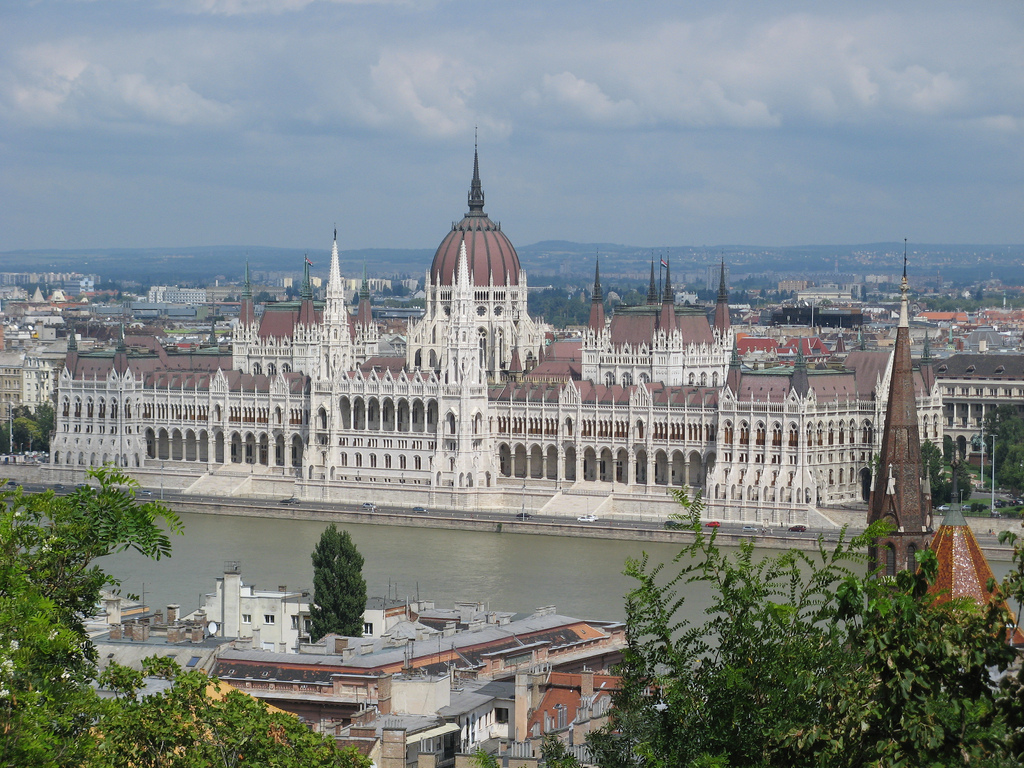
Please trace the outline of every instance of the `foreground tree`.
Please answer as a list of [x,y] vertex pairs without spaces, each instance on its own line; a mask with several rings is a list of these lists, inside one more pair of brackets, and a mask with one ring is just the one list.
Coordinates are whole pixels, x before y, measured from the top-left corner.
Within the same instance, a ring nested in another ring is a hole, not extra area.
[[93,562],[97,557],[130,548],[157,559],[170,554],[170,539],[160,522],[173,532],[181,529],[174,513],[155,504],[136,504],[134,497],[135,482],[122,473],[110,470],[91,470],[100,487],[83,488],[63,498],[50,493],[25,495],[21,491],[3,493],[0,508],[0,737],[0,765],[86,765],[94,747],[92,728],[98,715],[98,700],[91,685],[95,674],[95,650],[86,633],[83,621],[96,610],[102,588],[117,584]]
[[[129,765],[139,768],[230,768],[245,765],[285,768],[369,768],[371,762],[352,748],[338,749],[330,737],[314,733],[293,715],[269,709],[266,704],[198,671],[183,672],[174,661],[154,657],[143,662],[144,673],[112,664],[101,677],[101,684],[116,693],[116,699],[107,706],[101,722],[102,736],[95,765],[115,767]],[[138,698],[146,675],[173,680],[171,688]]]
[[[1006,717],[1000,711],[989,669],[1004,670],[1014,655],[1005,642],[1005,615],[996,606],[983,611],[962,600],[939,605],[926,592],[937,567],[933,553],[920,553],[921,571],[885,581],[865,575],[863,548],[880,531],[873,527],[860,537],[828,546],[821,539],[816,553],[793,551],[758,559],[749,541],[733,557],[722,552],[700,526],[701,501],[679,496],[695,539],[675,560],[682,565],[673,575],[643,558],[629,561],[625,570],[639,582],[627,597],[627,642],[612,724],[587,742],[602,768],[635,766],[826,766],[1001,765],[1006,753]],[[691,623],[679,616],[687,592],[702,583],[713,593],[705,623]]]
[[333,522],[323,533],[312,555],[314,590],[313,603],[309,606],[312,625],[311,636],[315,642],[330,633],[359,637],[363,634],[363,616],[367,597],[365,580],[362,575],[363,559],[347,531],[338,531]]

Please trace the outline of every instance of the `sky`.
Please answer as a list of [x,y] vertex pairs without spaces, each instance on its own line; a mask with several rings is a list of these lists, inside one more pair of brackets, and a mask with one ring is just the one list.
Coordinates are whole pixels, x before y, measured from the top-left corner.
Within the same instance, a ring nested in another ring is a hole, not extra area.
[[1006,244],[1024,242],[1024,4],[1018,0],[810,2],[747,0],[543,0],[4,0],[0,5],[0,250],[240,245],[326,249],[337,225],[340,248],[434,248],[466,210],[476,132],[487,211],[516,245],[552,240],[661,246],[853,244],[887,241]]

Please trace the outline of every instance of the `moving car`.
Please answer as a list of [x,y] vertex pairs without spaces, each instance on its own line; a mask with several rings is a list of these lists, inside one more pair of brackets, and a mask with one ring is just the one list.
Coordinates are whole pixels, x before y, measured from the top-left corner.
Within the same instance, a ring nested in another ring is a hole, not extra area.
[[578,517],[577,520],[580,522],[596,522],[598,519],[596,515],[592,514],[587,514]]
[[804,525],[794,525],[788,528],[790,532],[805,532],[808,528]]
[[670,519],[664,522],[664,528],[669,530],[680,529],[685,527],[685,525],[682,521]]
[[722,524],[718,521],[710,521],[705,524],[706,527],[718,528]]
[[526,512],[516,513],[515,518],[521,520],[526,520],[532,517],[531,513]]
[[365,502],[361,504],[363,509],[369,511],[375,511],[377,507],[375,503],[371,502]]
[[294,496],[283,500],[279,503],[288,505],[297,503],[300,501],[298,497]]
[[427,513],[428,509],[422,506],[416,506],[411,509],[415,513]]
[[757,526],[750,525],[746,525],[742,527],[742,531],[747,532],[756,531],[758,530]]

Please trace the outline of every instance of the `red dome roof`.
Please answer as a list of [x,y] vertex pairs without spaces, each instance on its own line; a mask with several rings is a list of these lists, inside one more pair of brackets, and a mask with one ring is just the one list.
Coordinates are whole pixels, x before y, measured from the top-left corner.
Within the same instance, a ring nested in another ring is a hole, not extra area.
[[475,285],[486,286],[490,284],[492,274],[494,286],[517,285],[519,275],[520,263],[514,247],[501,230],[483,211],[484,197],[479,176],[477,152],[474,154],[474,173],[468,198],[470,210],[460,223],[455,224],[437,249],[431,267],[430,275],[432,283],[439,279],[442,285],[452,285],[459,258],[460,244],[465,241],[468,265]]

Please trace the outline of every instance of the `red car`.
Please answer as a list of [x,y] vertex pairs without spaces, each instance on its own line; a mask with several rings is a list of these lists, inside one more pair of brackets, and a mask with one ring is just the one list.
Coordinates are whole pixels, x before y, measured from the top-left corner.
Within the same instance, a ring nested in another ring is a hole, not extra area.
[[706,527],[710,527],[715,528],[720,527],[721,523],[718,521],[710,521],[705,524]]

